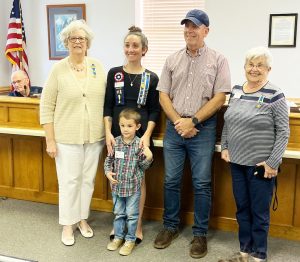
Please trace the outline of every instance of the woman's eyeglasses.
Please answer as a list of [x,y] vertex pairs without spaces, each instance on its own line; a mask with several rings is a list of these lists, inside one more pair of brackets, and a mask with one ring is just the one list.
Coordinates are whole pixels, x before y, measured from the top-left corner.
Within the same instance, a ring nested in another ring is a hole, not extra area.
[[78,41],[80,43],[82,43],[86,41],[87,39],[84,37],[69,37],[68,40],[73,43],[76,43]]
[[260,63],[256,65],[252,63],[249,63],[245,65],[245,66],[247,70],[251,70],[255,68],[260,71],[261,70],[262,70],[266,68],[268,67],[264,64],[260,64]]

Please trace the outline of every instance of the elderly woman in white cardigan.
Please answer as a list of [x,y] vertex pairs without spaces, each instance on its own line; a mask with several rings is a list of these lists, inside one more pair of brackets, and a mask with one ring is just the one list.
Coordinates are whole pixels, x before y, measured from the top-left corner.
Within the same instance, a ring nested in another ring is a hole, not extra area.
[[45,131],[46,139],[46,151],[51,158],[55,158],[59,189],[59,224],[63,225],[61,240],[66,246],[74,245],[75,241],[73,232],[74,226],[78,228],[83,237],[89,238],[93,236],[93,231],[86,221],[89,215],[90,205],[94,187],[94,181],[100,155],[104,145],[104,136],[103,113],[106,79],[103,67],[96,59],[84,56],[91,43],[93,33],[83,20],[74,20],[61,33],[61,39],[69,52],[69,56],[61,60],[53,66],[43,89],[40,106],[40,122]]

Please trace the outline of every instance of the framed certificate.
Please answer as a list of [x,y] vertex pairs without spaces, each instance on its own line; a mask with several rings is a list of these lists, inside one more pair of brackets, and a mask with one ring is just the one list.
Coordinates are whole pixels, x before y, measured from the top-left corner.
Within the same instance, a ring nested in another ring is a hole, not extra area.
[[269,31],[269,39],[268,46],[271,47],[296,47],[297,25],[297,18],[298,14],[296,13],[292,13],[290,14],[270,14]]

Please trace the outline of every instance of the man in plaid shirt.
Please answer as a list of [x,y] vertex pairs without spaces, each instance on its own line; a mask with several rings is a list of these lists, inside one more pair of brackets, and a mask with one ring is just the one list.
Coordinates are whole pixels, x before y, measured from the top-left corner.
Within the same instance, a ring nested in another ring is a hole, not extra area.
[[[115,142],[113,155],[108,155],[105,160],[104,166],[105,174],[110,181],[114,206],[113,210],[115,215],[114,226],[115,238],[107,245],[107,249],[114,252],[123,242],[125,237],[125,243],[121,248],[119,252],[122,255],[129,255],[135,245],[136,236],[135,235],[139,214],[140,189],[144,174],[144,171],[151,165],[153,158],[152,152],[150,151],[149,147],[139,148],[140,138],[136,136],[136,132],[140,127],[140,121],[141,117],[139,113],[132,109],[124,109],[119,116],[119,123],[122,136],[116,137]],[[126,223],[127,229],[127,233],[124,231]]]

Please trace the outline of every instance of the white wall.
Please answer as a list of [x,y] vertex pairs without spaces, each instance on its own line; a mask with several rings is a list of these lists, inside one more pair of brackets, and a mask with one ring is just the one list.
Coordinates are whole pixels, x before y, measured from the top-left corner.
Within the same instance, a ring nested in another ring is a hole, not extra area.
[[[267,46],[269,30],[269,13],[300,13],[300,0],[251,0],[246,1],[236,0],[221,1],[217,0],[206,0],[206,9],[211,21],[210,32],[206,41],[209,46],[218,50],[228,58],[230,65],[232,77],[232,84],[239,84],[245,81],[243,68],[245,52],[252,47],[260,45]],[[135,0],[64,0],[63,4],[85,3],[88,23],[95,33],[95,37],[88,55],[93,56],[101,60],[107,70],[112,67],[123,63],[124,59],[122,48],[123,39],[129,26],[135,23]],[[46,5],[53,4],[61,4],[61,0],[21,0],[27,38],[31,81],[33,85],[43,85],[50,68],[55,61],[48,59],[48,40],[46,10]],[[298,39],[296,48],[270,48],[274,58],[273,67],[269,77],[272,82],[282,88],[287,97],[300,97],[300,24],[298,20]],[[5,49],[7,29],[12,0],[0,0],[0,35],[5,37],[0,37],[0,87],[9,85],[10,65],[3,54]]]
[[[206,41],[208,45],[224,54],[229,60],[232,78],[232,84],[242,84],[245,80],[243,67],[244,63],[244,55],[247,50],[253,47],[262,45],[268,47],[269,25],[269,15],[281,13],[298,13],[298,19],[300,19],[300,0],[253,0],[249,1],[233,0],[222,1],[216,0],[206,0],[206,10],[210,19],[210,32]],[[297,38],[297,48],[270,48],[273,58],[273,66],[269,76],[270,80],[284,91],[286,97],[300,97],[300,25],[298,21]]]
[[[48,43],[47,20],[46,5],[61,4],[69,4],[86,3],[86,14],[87,22],[94,32],[95,36],[90,49],[87,55],[99,58],[107,70],[111,67],[119,65],[123,63],[124,57],[122,48],[123,44],[123,38],[126,34],[128,29],[134,22],[134,15],[135,5],[134,0],[111,0],[107,1],[99,0],[64,0],[63,2],[59,0],[21,0],[27,41],[27,45],[28,51],[30,76],[32,85],[42,86],[48,74],[49,70],[56,61],[48,59]],[[5,37],[0,37],[0,86],[5,86],[9,85],[10,67],[8,62],[3,54],[5,48],[8,22],[13,0],[1,0],[0,15],[0,35]]]

